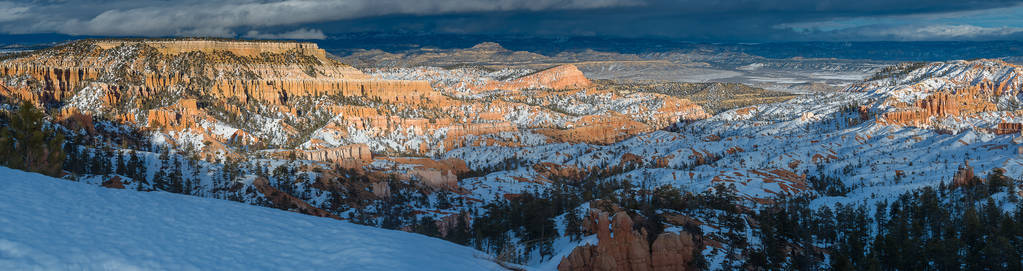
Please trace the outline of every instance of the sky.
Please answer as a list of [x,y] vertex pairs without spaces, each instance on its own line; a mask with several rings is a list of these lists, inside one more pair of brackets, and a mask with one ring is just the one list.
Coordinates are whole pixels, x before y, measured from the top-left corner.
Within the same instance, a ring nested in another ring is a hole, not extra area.
[[52,0],[8,1],[0,0],[0,34],[13,35],[42,34],[59,34],[77,36],[150,37],[194,36],[271,39],[328,39],[333,35],[358,32],[474,34],[544,36],[652,37],[696,41],[749,42],[778,41],[870,41],[1023,40],[1023,0],[852,0],[467,0],[238,0],[216,1],[192,0]]

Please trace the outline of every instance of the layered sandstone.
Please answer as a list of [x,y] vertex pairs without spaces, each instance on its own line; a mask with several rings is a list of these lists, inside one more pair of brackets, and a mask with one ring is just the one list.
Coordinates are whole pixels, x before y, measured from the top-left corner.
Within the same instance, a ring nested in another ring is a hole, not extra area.
[[354,144],[333,148],[324,148],[312,150],[301,150],[302,158],[310,160],[337,162],[342,162],[352,160],[367,162],[372,160],[372,154],[368,146],[364,144]]
[[[402,104],[415,107],[439,96],[426,81],[386,80],[373,77],[328,58],[315,44],[287,42],[255,42],[212,40],[86,40],[39,51],[23,56],[0,61],[0,78],[5,78],[5,84],[0,85],[0,95],[19,100],[27,100],[51,109],[58,109],[59,120],[81,115],[95,115],[143,128],[179,135],[183,132],[202,135],[205,151],[227,151],[226,145],[283,144],[287,138],[298,136],[300,125],[311,122],[302,115],[309,113],[309,101],[326,97],[357,102],[374,101]],[[338,147],[308,153],[307,157],[326,160],[369,160],[369,150]],[[263,129],[262,135],[228,126],[253,126],[269,117],[287,120]],[[229,125],[223,122],[225,116],[233,119]],[[267,132],[279,139],[267,138]],[[262,114],[252,111],[269,111]],[[255,113],[263,118],[253,118]]]
[[[305,42],[283,42],[261,41],[193,40],[148,40],[147,44],[157,49],[160,53],[173,55],[190,52],[199,52],[212,53],[215,51],[228,51],[236,55],[249,57],[256,56],[265,53],[273,53],[294,50],[300,51],[301,53],[314,56],[322,60],[327,60],[325,52],[319,48],[317,44]],[[99,40],[94,43],[102,49],[108,49],[123,45],[126,41],[112,40]]]
[[624,212],[619,212],[614,215],[614,219],[609,223],[606,213],[595,211],[589,215],[590,230],[597,235],[598,241],[597,245],[586,245],[575,248],[570,255],[562,260],[558,267],[560,271],[577,270],[630,270],[634,271],[651,270],[687,270],[694,253],[698,249],[690,234],[685,232],[675,233],[663,233],[658,235],[651,246],[647,240],[645,229],[633,230],[633,220]]
[[458,175],[469,171],[469,168],[463,160],[456,158],[450,158],[441,160],[436,159],[389,157],[390,158],[383,158],[400,164],[412,166],[408,173],[408,177],[413,177],[420,182],[430,187],[437,188],[444,188],[453,191],[460,191],[458,183]]
[[884,113],[877,121],[881,123],[909,126],[927,126],[933,121],[949,117],[956,117],[985,112],[996,111],[997,107],[993,102],[994,93],[997,89],[985,84],[968,87],[950,92],[937,92],[917,101],[910,105],[895,103],[896,111]]
[[963,165],[960,166],[955,174],[954,174],[951,185],[952,188],[963,187],[967,187],[975,185],[983,182],[983,179],[976,176],[973,167],[969,165],[969,161],[965,161]]
[[498,81],[479,87],[480,90],[509,89],[529,89],[544,88],[560,90],[567,89],[575,89],[589,87],[594,84],[574,65],[568,64],[557,66],[547,69],[506,82]]
[[[336,110],[345,117],[329,124],[322,130],[325,139],[311,142],[317,144],[348,136],[364,136],[401,139],[411,143],[400,147],[397,153],[436,154],[462,147],[475,146],[520,146],[532,144],[520,135],[531,131],[547,136],[550,142],[579,142],[609,144],[637,134],[652,131],[683,121],[689,121],[710,117],[701,107],[687,100],[660,94],[619,95],[614,89],[601,89],[594,85],[573,66],[563,65],[512,79],[497,80],[464,70],[442,70],[434,68],[403,69],[381,74],[387,78],[426,79],[436,80],[434,86],[441,97],[432,97],[417,106],[393,105],[395,110],[356,106],[347,107]],[[393,112],[404,110],[429,111],[429,116],[417,117],[394,116]],[[575,107],[585,109],[580,112],[565,111],[563,107]],[[387,149],[372,147],[374,151],[389,153]],[[471,98],[465,97],[465,93],[473,93]]]
[[627,118],[608,116],[594,115],[592,116],[585,116],[571,124],[572,128],[557,128],[539,129],[538,132],[559,141],[566,142],[579,142],[603,144],[609,144],[620,141],[634,135],[651,131],[655,129],[649,125]]
[[998,124],[995,130],[995,134],[1001,135],[1005,135],[1020,134],[1023,129],[1023,123],[1003,123]]
[[[884,112],[876,118],[877,123],[893,125],[932,128],[942,128],[942,124],[948,120],[954,123],[961,119],[980,118],[986,113],[1017,110],[1019,108],[1011,102],[1019,99],[1023,89],[1023,68],[998,60],[977,60],[971,61],[936,62],[908,71],[902,76],[873,81],[850,87],[850,91],[869,91],[875,94],[881,94],[882,100],[874,106]],[[1013,127],[1004,126],[995,130],[1008,131]],[[861,107],[861,118],[869,117]],[[891,87],[893,80],[896,85]]]
[[[59,119],[83,120],[95,116],[171,136],[170,144],[187,144],[207,153],[230,153],[239,148],[294,148],[297,158],[335,163],[368,162],[374,158],[371,153],[397,156],[437,155],[457,148],[475,146],[521,146],[559,142],[579,142],[608,144],[678,123],[710,117],[701,107],[685,99],[659,94],[625,94],[593,84],[574,65],[562,65],[530,73],[510,72],[511,78],[486,77],[473,71],[458,75],[456,71],[434,69],[422,76],[385,76],[365,73],[327,57],[325,52],[312,43],[214,40],[84,40],[0,61],[1,96],[22,100],[28,100],[58,112]],[[452,184],[453,174],[427,171],[414,173],[439,184]],[[447,75],[458,80],[436,80]],[[476,93],[468,97],[459,93]]]
[[431,93],[429,83],[424,81],[386,80],[373,78],[351,67],[327,58],[324,51],[309,43],[218,41],[151,41],[115,40],[111,41],[82,41],[41,51],[31,55],[0,62],[0,70],[3,76],[13,77],[26,76],[36,79],[42,85],[26,98],[43,102],[61,102],[69,98],[86,82],[101,82],[112,84],[122,93],[133,93],[147,96],[170,90],[177,86],[195,88],[202,93],[226,99],[235,98],[245,102],[256,101],[287,105],[289,98],[300,96],[365,96],[383,100],[405,102],[419,99]]

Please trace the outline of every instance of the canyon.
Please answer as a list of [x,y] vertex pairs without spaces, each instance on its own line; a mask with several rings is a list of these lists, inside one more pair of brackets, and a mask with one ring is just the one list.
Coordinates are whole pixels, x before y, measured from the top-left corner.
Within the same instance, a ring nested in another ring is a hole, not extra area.
[[[833,80],[793,91],[789,83],[685,82],[605,76],[651,65],[677,65],[682,62],[627,65],[611,69],[588,58],[600,52],[551,55],[509,50],[490,42],[459,50],[421,50],[403,53],[363,51],[339,58],[313,43],[186,38],[180,39],[83,39],[43,49],[0,56],[0,109],[10,113],[23,100],[41,109],[50,125],[68,137],[64,179],[115,189],[168,192],[229,200],[383,228],[416,232],[472,246],[505,267],[547,270],[681,270],[708,267],[735,269],[748,267],[767,218],[756,213],[783,203],[800,200],[818,210],[836,210],[856,204],[884,203],[920,188],[964,189],[986,185],[997,176],[1023,176],[1023,102],[1023,67],[995,59],[894,64],[860,80]],[[701,59],[720,67],[724,62],[751,73],[774,69],[800,73],[806,66],[851,72],[876,71],[877,62],[798,60],[794,69],[786,61],[720,54]],[[1023,193],[1019,183],[1011,182],[996,200],[1002,206]],[[788,244],[787,252],[832,253],[826,245]],[[634,56],[612,55],[616,62]]]
[[[709,116],[688,100],[660,95],[621,95],[593,84],[572,65],[557,66],[513,79],[500,80],[484,77],[470,84],[433,88],[426,79],[389,79],[393,74],[367,74],[326,57],[326,52],[309,43],[245,42],[191,40],[183,41],[96,41],[86,40],[40,51],[28,56],[2,61],[2,75],[8,79],[0,91],[6,97],[30,101],[60,113],[56,118],[63,119],[78,114],[99,116],[120,121],[144,129],[178,132],[170,136],[175,144],[190,144],[204,155],[233,155],[235,150],[225,145],[276,147],[301,145],[304,157],[335,161],[350,160],[369,160],[364,145],[374,153],[423,155],[436,154],[460,147],[484,144],[527,145],[560,142],[583,142],[608,143],[640,133],[655,130],[679,121],[697,120]],[[401,144],[383,145],[352,138],[391,137],[405,141]],[[544,139],[532,140],[500,134],[546,134]],[[641,118],[605,112],[650,112]],[[562,112],[571,107],[596,108],[583,112]],[[628,104],[607,104],[619,100],[628,100]],[[337,148],[357,149],[363,152],[342,151]]]

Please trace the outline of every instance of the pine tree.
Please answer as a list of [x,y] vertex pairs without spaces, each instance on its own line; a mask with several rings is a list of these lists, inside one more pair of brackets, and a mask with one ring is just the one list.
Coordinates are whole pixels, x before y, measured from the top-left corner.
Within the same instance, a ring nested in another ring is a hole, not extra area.
[[566,235],[569,236],[572,241],[579,241],[581,238],[583,229],[582,228],[582,220],[577,213],[576,208],[568,208],[566,215],[565,213],[566,221]]
[[100,175],[104,174],[103,168],[103,164],[101,160],[103,156],[99,153],[99,149],[93,149],[89,150],[87,149],[89,160],[89,166],[90,164],[89,173],[91,174]]
[[465,220],[469,218],[467,212],[463,210],[459,214],[455,216],[455,223],[448,230],[445,236],[445,239],[452,242],[463,245],[467,245],[469,243],[470,235],[470,230],[468,224]]
[[120,151],[116,151],[114,155],[115,155],[115,161],[114,165],[115,169],[115,173],[119,175],[126,176],[125,163],[122,153]]
[[153,179],[153,184],[154,188],[159,190],[166,191],[170,191],[169,174],[170,176],[170,161],[168,161],[168,154],[167,149],[163,149],[159,157],[161,166],[159,170],[156,174]]
[[[402,224],[398,217],[393,215],[389,215],[385,214],[383,219],[380,225],[381,228],[388,229],[398,229]],[[388,210],[391,208],[387,208],[383,210]]]
[[129,177],[138,182],[145,182],[145,171],[141,169],[143,167],[141,159],[138,154],[135,150],[130,150],[129,153],[130,158],[127,163],[126,170],[128,177]]
[[[201,182],[200,175],[201,165],[198,163],[193,163],[191,170],[191,176],[190,180],[193,180],[187,186],[188,194],[197,194],[199,191],[199,187]],[[195,161],[194,159],[190,161]]]
[[840,254],[832,257],[832,262],[831,264],[832,270],[841,271],[849,271],[854,270],[853,264],[845,254]]
[[166,177],[167,175],[166,170],[165,168],[161,166],[161,167],[156,173],[153,178],[153,188],[157,190],[167,191],[168,189]]
[[452,207],[448,194],[445,190],[440,190],[437,194],[436,196],[437,200],[437,205],[436,205],[438,209],[448,209]]
[[173,160],[171,169],[169,175],[169,192],[176,193],[183,193],[184,189],[184,184],[182,179],[181,166],[180,161],[176,155],[171,159]]
[[423,216],[419,221],[416,226],[416,232],[422,234],[435,237],[440,236],[440,232],[435,220],[431,217],[427,216]]
[[59,176],[63,168],[63,164],[66,157],[63,150],[64,141],[64,135],[59,131],[45,127],[43,118],[45,114],[34,107],[32,103],[24,101],[17,111],[7,115],[9,123],[0,129],[0,163],[11,168],[24,170],[46,174],[52,176]]
[[65,164],[65,169],[70,172],[74,175],[80,175],[85,173],[85,169],[83,165],[84,161],[81,156],[82,155],[78,148],[69,142],[65,144],[64,150],[65,149],[67,153],[66,155],[67,157]]
[[112,168],[112,152],[108,146],[104,145],[100,152],[101,156],[100,162],[102,166],[102,173],[100,174],[107,175],[113,173]]
[[192,179],[186,179],[184,183],[184,185],[183,189],[181,193],[191,195],[192,193],[192,188],[193,184]]
[[14,137],[14,131],[8,126],[0,128],[0,164],[13,168],[18,168],[21,164],[20,158],[16,153],[16,141]]
[[962,239],[965,243],[966,255],[965,261],[967,270],[983,270],[983,258],[981,254],[981,251],[983,247],[983,229],[984,225],[981,222],[978,214],[972,206],[967,208],[963,216],[963,226]]
[[63,167],[63,163],[66,158],[65,154],[63,150],[63,145],[65,141],[64,134],[59,131],[52,131],[53,135],[47,142],[44,153],[48,154],[45,159],[46,163],[38,165],[37,171],[51,176],[57,176],[61,174],[61,170]]

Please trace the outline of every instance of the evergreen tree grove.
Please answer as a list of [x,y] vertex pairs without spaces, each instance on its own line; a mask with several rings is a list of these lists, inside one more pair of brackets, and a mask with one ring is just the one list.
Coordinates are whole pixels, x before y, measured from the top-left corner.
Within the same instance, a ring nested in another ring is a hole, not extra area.
[[23,102],[17,111],[9,113],[4,116],[9,123],[0,129],[0,164],[7,167],[40,173],[52,176],[60,176],[65,156],[63,149],[64,141],[64,135],[59,131],[44,126],[44,113],[37,109],[30,102]]

